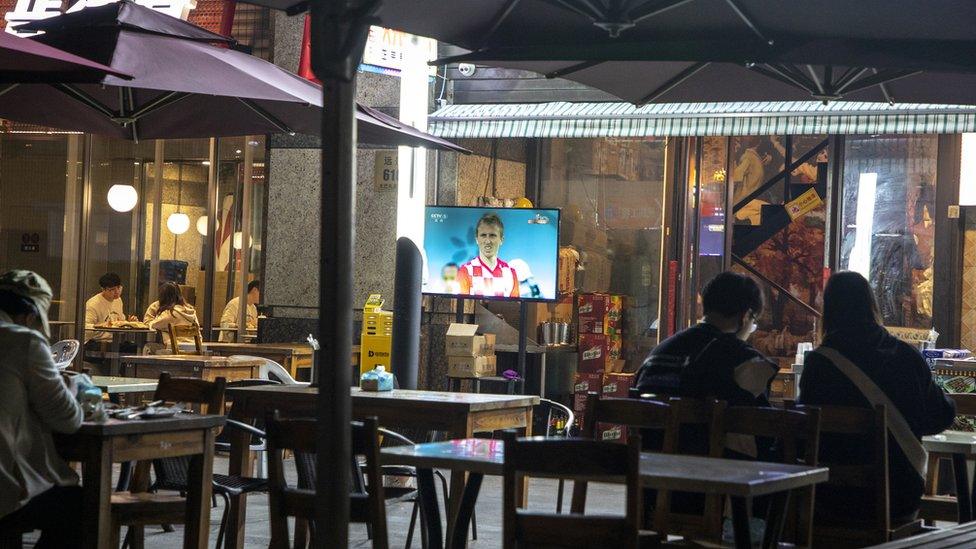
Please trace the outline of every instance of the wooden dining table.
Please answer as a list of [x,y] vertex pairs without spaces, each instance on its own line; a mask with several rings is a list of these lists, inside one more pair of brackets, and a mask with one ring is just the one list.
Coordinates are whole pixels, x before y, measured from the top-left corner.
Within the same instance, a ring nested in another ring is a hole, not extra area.
[[923,437],[922,442],[923,446],[928,452],[949,455],[951,459],[956,493],[956,501],[959,523],[973,522],[976,506],[976,477],[970,482],[967,461],[976,458],[976,433],[957,431],[946,431],[940,434]]
[[232,360],[225,356],[203,355],[169,355],[130,355],[121,357],[123,375],[130,377],[157,379],[162,372],[167,372],[179,377],[191,377],[212,381],[219,377],[223,377],[229,382],[238,380],[259,378],[260,368],[265,362],[260,358],[241,358]]
[[216,355],[224,356],[239,355],[257,356],[269,359],[276,362],[284,367],[294,379],[308,381],[313,364],[314,351],[308,343],[237,343],[217,342],[217,343],[204,343],[204,351]]
[[137,354],[141,354],[145,345],[149,340],[157,335],[157,331],[152,329],[130,328],[96,328],[89,326],[86,330],[108,333],[112,338],[110,345],[109,350],[104,352],[94,351],[85,351],[87,355],[103,357],[109,360],[109,369],[108,374],[113,376],[122,374],[121,365],[122,359],[127,357],[122,356],[120,350],[121,344],[125,339],[132,339],[136,346]]
[[[763,547],[777,547],[786,513],[789,492],[826,481],[828,477],[828,468],[681,455],[642,452],[640,462],[640,479],[642,487],[663,490],[671,490],[728,496],[732,504],[736,549],[752,549],[752,541],[749,526],[750,499],[760,496],[771,496],[767,518],[767,535]],[[461,497],[462,505],[449,513],[446,548],[463,549],[467,540],[468,530],[483,475],[502,475],[504,466],[504,440],[467,439],[383,448],[381,454],[381,464],[413,466],[417,468],[421,508],[424,515],[429,549],[439,549],[444,546],[432,469],[448,469],[453,472],[466,471],[470,474]]]
[[[351,387],[352,415],[354,419],[377,417],[381,426],[392,429],[405,428],[447,432],[449,438],[471,438],[475,432],[489,432],[505,429],[521,429],[527,436],[531,435],[533,406],[539,404],[539,397],[530,395],[504,395],[457,393],[431,391],[399,390],[384,392],[367,392]],[[314,387],[287,385],[228,388],[225,394],[232,400],[231,419],[251,424],[277,409],[284,416],[314,416],[318,389]],[[227,548],[243,548],[244,528],[246,517],[246,495],[232,499],[227,528]],[[247,474],[250,461],[249,438],[244,432],[227,433],[231,438],[229,474]],[[464,491],[466,476],[462,470],[452,476],[449,503],[450,513],[455,516],[461,505],[461,496]]]
[[204,549],[208,547],[212,472],[214,443],[214,429],[226,423],[224,416],[181,414],[173,418],[149,420],[133,420],[125,421],[110,419],[103,422],[84,422],[79,430],[72,434],[55,434],[54,438],[59,454],[67,461],[81,462],[82,467],[83,515],[69,520],[79,520],[82,525],[81,547],[104,549],[110,548],[113,537],[111,515],[112,463],[146,461],[159,458],[189,456],[187,505],[185,517],[184,548]]

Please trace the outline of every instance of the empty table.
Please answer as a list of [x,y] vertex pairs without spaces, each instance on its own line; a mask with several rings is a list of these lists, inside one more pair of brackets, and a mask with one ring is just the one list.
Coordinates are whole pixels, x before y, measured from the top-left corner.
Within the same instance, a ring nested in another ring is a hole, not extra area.
[[[828,468],[645,452],[641,454],[640,470],[641,484],[646,488],[692,492],[730,496],[733,508],[733,522],[737,548],[752,548],[748,515],[748,500],[758,496],[773,496],[770,506],[772,522],[782,521],[790,491],[826,481],[828,477]],[[502,475],[504,463],[504,442],[499,440],[467,439],[381,449],[381,463],[413,466],[418,468],[418,487],[421,491],[421,504],[425,514],[429,545],[437,549],[442,542],[439,514],[436,503],[432,469],[437,468],[471,472],[470,479],[464,489],[463,504],[455,513],[450,513],[448,547],[463,548],[467,537],[467,529],[483,475]],[[771,528],[769,541],[775,546],[779,533],[777,528]]]
[[184,355],[147,355],[125,356],[121,358],[124,374],[128,376],[158,379],[160,373],[168,372],[177,377],[192,377],[212,381],[219,377],[224,377],[228,382],[237,380],[258,378],[263,360],[259,358],[230,360],[229,357],[205,355]]
[[[446,431],[451,438],[469,438],[476,432],[486,432],[511,428],[524,429],[527,435],[531,434],[532,408],[539,403],[539,397],[528,395],[502,395],[455,393],[431,391],[397,390],[386,392],[366,392],[351,387],[352,418],[377,417],[381,426],[392,428],[419,428],[431,431]],[[229,418],[251,424],[273,410],[279,410],[285,417],[305,414],[314,415],[318,391],[315,387],[287,385],[229,388],[226,394],[233,402]],[[229,547],[242,547],[247,500],[242,496],[233,498],[228,523],[226,541]],[[251,461],[247,434],[235,432],[227,434],[232,437],[229,469],[231,474],[244,474]],[[451,478],[451,514],[456,516],[465,483],[465,471],[460,471]]]

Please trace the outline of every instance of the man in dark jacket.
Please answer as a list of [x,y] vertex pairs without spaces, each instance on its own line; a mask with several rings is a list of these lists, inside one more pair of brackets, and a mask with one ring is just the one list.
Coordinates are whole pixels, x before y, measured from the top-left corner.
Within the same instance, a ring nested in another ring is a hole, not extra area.
[[726,401],[731,405],[768,406],[768,387],[779,369],[745,341],[756,329],[755,321],[763,307],[762,295],[757,283],[747,275],[724,271],[708,282],[702,290],[704,317],[701,322],[670,337],[657,346],[645,360],[638,374],[637,388],[643,393],[652,393],[672,396],[711,397]]
[[[940,433],[951,425],[955,416],[955,405],[935,383],[925,360],[916,349],[890,335],[880,323],[877,303],[867,282],[859,273],[841,272],[832,276],[825,289],[823,325],[825,336],[821,345],[833,349],[855,365],[881,389],[902,415],[916,437]],[[807,358],[800,382],[800,402],[807,405],[828,405],[870,407],[868,399],[831,361],[818,353],[811,353]],[[889,432],[889,512],[895,524],[915,517],[924,489],[924,481]],[[836,509],[846,515],[870,513],[876,501],[872,494],[834,493],[827,487],[818,487],[816,497],[818,513]],[[834,462],[865,463],[868,445],[836,435],[821,437],[821,456]]]

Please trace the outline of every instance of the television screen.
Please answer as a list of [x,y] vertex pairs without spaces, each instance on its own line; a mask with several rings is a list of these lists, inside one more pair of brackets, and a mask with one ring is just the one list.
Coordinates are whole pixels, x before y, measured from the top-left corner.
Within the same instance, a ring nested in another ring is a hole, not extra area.
[[425,212],[425,226],[424,249],[426,261],[426,273],[423,290],[426,294],[452,296],[468,296],[480,299],[515,299],[553,302],[557,297],[557,278],[559,210],[553,209],[428,206]]

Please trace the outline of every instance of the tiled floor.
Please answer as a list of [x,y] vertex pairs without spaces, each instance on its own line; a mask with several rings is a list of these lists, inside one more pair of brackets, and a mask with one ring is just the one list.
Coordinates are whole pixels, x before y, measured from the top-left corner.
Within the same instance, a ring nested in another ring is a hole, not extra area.
[[[476,509],[478,539],[468,544],[471,549],[501,547],[501,483],[499,477],[486,477],[482,487]],[[270,540],[270,529],[267,496],[257,495],[249,498],[245,543],[247,548],[266,548]],[[599,512],[611,514],[623,513],[623,489],[618,486],[592,484],[588,491],[587,513]],[[412,508],[412,504],[396,503],[387,505],[387,515],[391,549],[404,547]],[[555,510],[557,485],[554,480],[532,479],[529,490],[530,507]],[[176,526],[176,532],[164,533],[159,527],[146,527],[146,548],[166,549],[182,547],[182,527]],[[368,548],[372,545],[367,537],[365,525],[351,524],[349,547]],[[223,506],[222,502],[211,510],[211,548],[215,545]],[[227,467],[226,457],[217,456],[214,468],[216,472],[225,472]],[[412,546],[419,549],[421,545],[418,531],[414,536]],[[568,483],[564,498],[567,506],[572,486]]]

